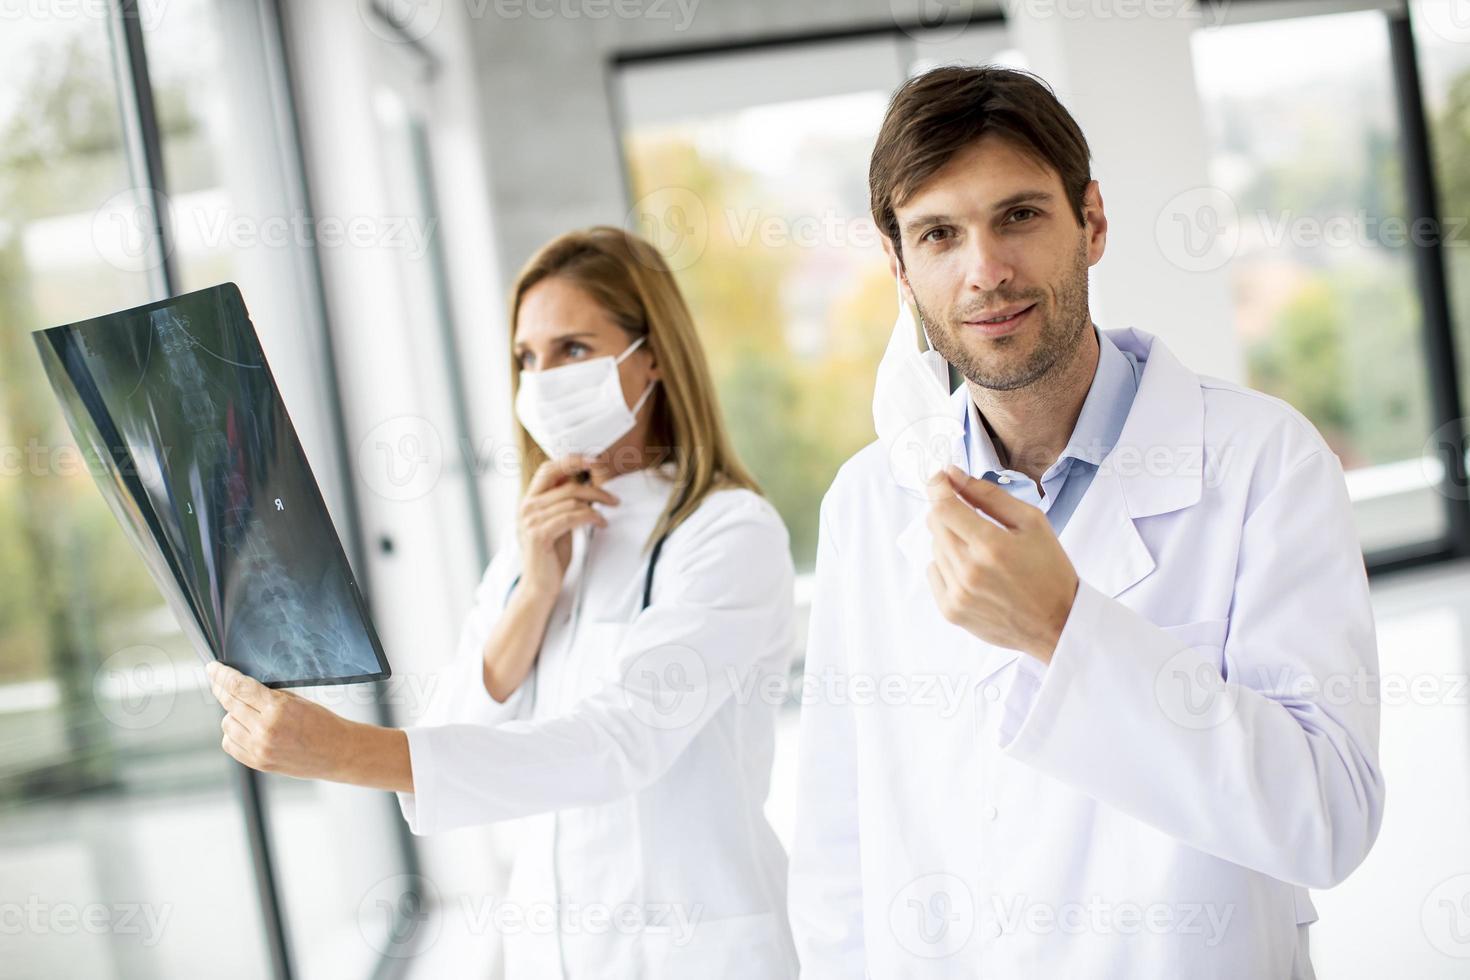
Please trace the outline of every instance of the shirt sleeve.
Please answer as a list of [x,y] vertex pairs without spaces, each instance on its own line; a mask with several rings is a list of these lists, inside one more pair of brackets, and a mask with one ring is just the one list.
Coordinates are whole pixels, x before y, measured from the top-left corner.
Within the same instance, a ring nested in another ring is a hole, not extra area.
[[[789,863],[789,914],[803,979],[864,977],[865,973],[859,839],[856,740],[851,705],[843,699],[804,698],[800,720],[795,830]],[[803,684],[803,690],[815,688],[828,671],[846,677],[852,673],[846,659],[841,568],[825,499],[822,508],[805,667],[806,677],[818,682]]]
[[399,795],[404,814],[414,834],[426,834],[566,808],[606,803],[640,790],[659,778],[737,690],[747,692],[753,670],[786,668],[767,662],[775,650],[788,657],[792,642],[793,572],[786,529],[768,502],[747,491],[712,496],[666,541],[651,603],[632,622],[611,656],[615,666],[608,681],[560,717],[514,720],[499,725],[453,724],[407,728],[415,793]]
[[1287,882],[1314,888],[1330,887],[1345,878],[1367,855],[1381,824],[1385,788],[1378,761],[1378,661],[1367,579],[1340,464],[1328,450],[1318,450],[1297,462],[1249,515],[1242,530],[1232,608],[1214,640],[1165,630],[1083,581],[1050,664],[1019,675],[1008,693],[1001,745],[1008,754],[1198,849]]

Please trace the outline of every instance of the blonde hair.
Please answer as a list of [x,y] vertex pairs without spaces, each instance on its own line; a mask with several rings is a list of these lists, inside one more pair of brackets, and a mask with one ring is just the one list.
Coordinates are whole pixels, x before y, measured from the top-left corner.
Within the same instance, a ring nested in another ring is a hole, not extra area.
[[[760,486],[738,458],[728,438],[703,347],[688,308],[672,274],[657,249],[647,241],[615,227],[599,226],[564,234],[541,248],[519,273],[510,298],[512,393],[519,390],[519,370],[514,352],[515,329],[525,293],[548,278],[560,278],[584,290],[633,340],[643,336],[660,369],[660,379],[651,397],[652,413],[647,448],[662,450],[651,465],[660,465],[672,458],[677,465],[674,484],[681,492],[672,496],[644,547],[678,526],[699,507],[707,493],[724,488],[744,488],[761,494]],[[517,427],[522,464],[522,494],[547,456],[522,425]]]

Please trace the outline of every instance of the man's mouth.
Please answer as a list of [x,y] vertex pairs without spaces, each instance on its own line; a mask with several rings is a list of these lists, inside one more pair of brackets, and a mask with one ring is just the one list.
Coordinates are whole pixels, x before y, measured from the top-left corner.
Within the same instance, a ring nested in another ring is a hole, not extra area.
[[1013,306],[983,317],[962,321],[965,327],[988,337],[996,337],[1006,335],[1013,332],[1026,322],[1036,303]]

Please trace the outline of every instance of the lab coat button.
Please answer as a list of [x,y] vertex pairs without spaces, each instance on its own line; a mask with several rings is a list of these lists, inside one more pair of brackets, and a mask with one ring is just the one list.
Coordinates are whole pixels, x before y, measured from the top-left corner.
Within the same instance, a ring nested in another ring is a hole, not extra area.
[[984,817],[988,820],[996,820],[998,816],[998,811],[996,807],[992,805],[988,805],[982,810]]
[[1012,481],[1010,476],[1002,474],[998,477],[998,481],[1000,484],[1007,485],[1011,483]]
[[998,700],[1000,696],[1000,691],[994,684],[986,685],[983,689],[983,696],[987,701],[994,702]]

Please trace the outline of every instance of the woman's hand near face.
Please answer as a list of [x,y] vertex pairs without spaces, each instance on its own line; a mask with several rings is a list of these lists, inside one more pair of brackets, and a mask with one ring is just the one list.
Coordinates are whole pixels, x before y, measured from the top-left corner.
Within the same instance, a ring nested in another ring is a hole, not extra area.
[[[544,463],[533,476],[519,508],[517,533],[523,563],[518,591],[524,589],[541,597],[554,597],[560,590],[571,556],[571,531],[586,524],[606,527],[606,519],[592,507],[594,502],[614,506],[620,501],[598,485],[611,474],[605,465],[587,457],[573,456]],[[584,484],[577,479],[583,471],[592,473],[592,479]]]
[[[522,563],[520,580],[511,593],[482,650],[482,679],[487,693],[496,701],[505,702],[529,675],[539,653],[548,620],[557,601],[571,556],[572,530],[583,525],[607,526],[606,519],[593,508],[593,502],[614,506],[620,501],[598,485],[612,474],[606,465],[587,457],[575,456],[543,464],[532,478],[520,507],[517,531]],[[584,484],[578,480],[579,472],[591,472],[591,480]]]

